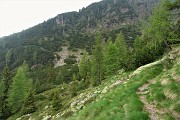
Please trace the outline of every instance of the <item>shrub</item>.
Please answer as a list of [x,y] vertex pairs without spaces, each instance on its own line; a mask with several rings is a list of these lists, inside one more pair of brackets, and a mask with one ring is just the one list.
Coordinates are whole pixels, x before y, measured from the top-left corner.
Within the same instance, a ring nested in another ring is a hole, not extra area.
[[71,58],[68,58],[63,61],[67,64],[75,64],[77,61],[76,60]]

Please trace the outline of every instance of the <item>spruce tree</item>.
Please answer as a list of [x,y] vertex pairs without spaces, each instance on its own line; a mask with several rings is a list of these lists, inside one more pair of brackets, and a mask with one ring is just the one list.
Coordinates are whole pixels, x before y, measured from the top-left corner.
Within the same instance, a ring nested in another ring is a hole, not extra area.
[[0,112],[0,118],[2,119],[6,119],[9,115],[10,117],[11,112],[8,101],[8,95],[9,91],[12,78],[12,76],[8,67],[7,65],[4,69],[3,74],[3,79],[2,83],[1,83],[3,87],[2,91],[1,100],[0,99],[1,103]]
[[170,38],[173,33],[171,31],[171,23],[169,17],[170,13],[167,7],[170,3],[166,1],[164,1],[158,6],[157,6],[153,12],[152,16],[150,18],[150,26],[147,31],[150,36],[148,37],[150,37],[150,41],[152,41],[151,46],[153,45],[155,50],[157,51],[157,49],[161,48],[161,45],[165,43],[166,41],[167,43],[168,38]]
[[55,76],[54,71],[53,72],[52,66],[49,65],[47,69],[47,83],[54,83],[54,82],[55,78],[54,80]]
[[127,55],[128,52],[127,47],[126,45],[124,36],[122,32],[120,32],[116,38],[115,41],[115,45],[118,49],[119,63],[119,69],[125,67],[125,63],[127,62],[125,62]]
[[119,57],[118,50],[119,50],[116,45],[111,42],[113,41],[109,42],[108,42],[105,49],[104,56],[104,68],[105,74],[106,76],[111,75],[113,75],[119,68]]
[[54,82],[55,85],[59,85],[63,83],[64,76],[63,75],[61,69],[58,73]]
[[37,108],[36,107],[34,98],[35,92],[34,91],[30,91],[24,103],[21,111],[23,115],[26,114],[32,113],[36,111]]
[[79,73],[82,79],[85,81],[87,80],[87,76],[90,70],[89,65],[88,55],[86,51],[84,50],[82,58],[79,65]]
[[34,86],[34,91],[35,89],[36,93],[40,93],[41,91],[41,84],[39,80],[40,79],[36,79]]
[[94,86],[96,86],[100,84],[103,78],[103,52],[102,39],[102,35],[100,34],[98,34],[95,39],[96,40],[95,43],[94,49],[92,53],[92,60],[91,73],[91,77],[93,85]]
[[0,80],[0,99],[2,97],[4,89],[4,85],[3,80]]
[[[177,37],[177,36],[172,29],[172,23],[170,19],[170,13],[168,9],[168,5],[171,4],[165,0],[155,8],[151,17],[150,16],[149,25],[144,31],[143,29],[143,34],[141,38],[136,40],[135,43],[135,54],[136,52],[135,59],[138,66],[137,67],[151,62],[160,57],[164,52],[167,47],[169,49],[168,41]],[[139,44],[138,42],[139,40]]]
[[59,95],[57,91],[54,91],[54,94],[52,104],[53,109],[56,111],[60,109],[61,109],[62,105],[62,102]]
[[8,101],[12,108],[12,112],[14,113],[21,109],[24,102],[29,92],[32,88],[32,80],[28,78],[28,66],[25,61],[22,66],[19,67],[14,78],[13,77],[13,81],[11,87]]
[[1,79],[0,84],[0,119],[2,115],[2,102],[3,104],[2,98],[4,87],[3,81]]
[[11,57],[12,55],[11,50],[8,50],[6,54],[6,65],[8,66],[11,61]]
[[143,46],[144,45],[142,39],[143,38],[137,37],[136,38],[134,44],[134,56],[135,60],[134,60],[136,68],[137,67],[138,67],[142,65],[143,61],[147,61],[145,59],[147,58],[144,58],[144,51],[145,53]]

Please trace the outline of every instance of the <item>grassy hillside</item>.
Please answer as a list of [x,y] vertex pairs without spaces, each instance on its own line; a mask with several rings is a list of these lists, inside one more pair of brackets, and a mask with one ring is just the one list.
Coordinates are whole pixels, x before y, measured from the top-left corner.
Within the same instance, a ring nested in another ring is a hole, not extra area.
[[[153,65],[148,67],[144,67],[139,73],[125,80],[124,83],[113,89],[97,101],[84,108],[84,109],[77,113],[72,117],[67,119],[74,120],[80,120],[84,119],[91,120],[102,120],[100,119],[107,120],[145,120],[149,119],[154,120],[154,118],[158,119],[169,120],[176,120],[180,118],[179,100],[180,92],[179,86],[180,86],[179,80],[180,76],[180,68],[179,64],[180,60],[180,48],[178,47],[175,51],[170,53],[170,55],[173,55],[173,63],[168,64],[169,58],[166,59]],[[122,79],[124,78],[119,78]]]
[[[137,120],[157,119],[170,120],[175,120],[179,119],[180,110],[179,107],[180,105],[179,101],[180,91],[179,87],[180,85],[179,81],[180,75],[180,46],[176,44],[171,52],[167,54],[161,59],[155,62],[146,65],[141,67],[134,71],[130,72],[119,71],[117,75],[112,76],[105,81],[99,86],[94,88],[90,88],[86,90],[79,92],[76,97],[72,97],[68,96],[68,91],[63,91],[61,86],[58,86],[54,89],[36,95],[37,100],[36,104],[38,105],[38,111],[34,113],[26,115],[21,117],[21,120],[24,120],[29,118],[38,120],[45,119],[53,119],[57,120],[61,119],[76,120],[80,120],[84,119],[89,120]],[[63,98],[63,108],[55,112],[52,108],[51,94],[55,91],[57,91],[59,95],[66,94]],[[9,118],[9,120],[12,120],[19,116],[17,114],[14,116]]]

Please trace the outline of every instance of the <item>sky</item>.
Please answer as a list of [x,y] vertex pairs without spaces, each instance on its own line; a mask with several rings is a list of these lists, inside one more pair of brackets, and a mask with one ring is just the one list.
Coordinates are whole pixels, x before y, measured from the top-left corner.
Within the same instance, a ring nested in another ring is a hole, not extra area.
[[102,1],[100,0],[0,0],[0,37],[9,35],[14,33],[19,32],[47,20],[56,16],[61,13],[73,11],[77,11],[82,8],[87,6],[92,3],[95,2]]

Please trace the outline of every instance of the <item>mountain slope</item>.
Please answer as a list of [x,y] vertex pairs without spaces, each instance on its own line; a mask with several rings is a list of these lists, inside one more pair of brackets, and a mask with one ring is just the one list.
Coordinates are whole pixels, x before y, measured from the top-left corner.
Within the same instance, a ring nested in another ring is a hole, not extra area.
[[[57,88],[50,90],[40,94],[36,95],[36,98],[41,98],[37,103],[39,106],[39,110],[34,113],[22,116],[18,119],[34,119],[39,120],[43,119],[45,120],[50,119],[57,120],[61,119],[76,120],[80,120],[84,119],[89,120],[97,120],[101,119],[106,120],[123,120],[121,119],[130,120],[145,120],[149,119],[154,120],[161,119],[165,120],[172,119],[179,119],[179,112],[180,114],[179,105],[179,93],[180,95],[179,86],[180,68],[179,64],[180,60],[180,46],[178,45],[173,47],[173,50],[167,54],[161,59],[155,62],[146,65],[139,68],[133,72],[129,72],[119,71],[119,73],[106,80],[99,86],[94,88],[90,88],[81,92],[75,97],[74,97],[62,102],[66,105],[59,111],[54,111],[51,106],[52,102],[50,98],[47,97],[54,91],[59,91],[59,95],[63,95],[61,86],[57,86]],[[9,120],[17,118],[13,116],[9,118]]]
[[105,40],[107,40],[106,36],[110,36],[114,39],[121,30],[124,33],[127,43],[131,45],[136,36],[140,34],[139,25],[139,21],[144,21],[146,17],[150,15],[152,8],[157,4],[159,0],[103,0],[103,1],[92,4],[85,8],[83,8],[77,12],[72,12],[64,13],[60,14],[54,18],[48,20],[24,31],[7,36],[0,39],[0,56],[2,56],[0,59],[0,69],[1,71],[5,64],[5,57],[8,50],[10,51],[10,60],[9,64],[11,68],[15,68],[22,64],[23,60],[26,60],[31,67],[36,66],[43,65],[48,63],[53,64],[54,56],[54,52],[61,51],[63,46],[68,46],[69,50],[78,49],[87,49],[90,53],[91,48],[94,43],[94,36],[97,31],[102,31],[104,35]]
[[[179,76],[180,78],[179,71],[180,70],[179,63],[180,51],[179,46],[172,52],[167,55],[161,60],[159,62],[151,63],[145,66],[135,75],[134,73],[130,74],[130,78],[126,78],[124,82],[120,83],[118,87],[113,89],[104,96],[95,102],[86,107],[82,110],[74,115],[69,119],[76,120],[85,119],[89,120],[94,119],[112,120],[114,119],[123,120],[121,119],[130,120],[140,120],[138,119],[145,120],[151,118],[151,120],[164,119],[179,119],[179,105],[180,105],[178,101],[180,92],[178,87],[179,85]],[[172,60],[171,67],[167,68],[169,60]],[[152,110],[151,106],[155,106],[155,110],[152,115],[151,109]],[[141,86],[146,86],[143,90]],[[143,99],[148,99],[148,101],[143,101]],[[159,118],[155,119],[157,115]],[[123,82],[123,78],[119,78],[122,80]],[[163,111],[162,113],[157,111]]]
[[[56,19],[52,23],[57,25],[57,29],[53,27],[54,32],[60,28],[63,36],[59,36],[54,33],[38,37],[43,37],[36,41],[32,42],[30,37],[28,41],[18,42],[24,50],[19,56],[15,56],[16,49],[6,49],[10,44],[1,45],[6,52],[7,50],[5,63],[8,65],[20,62],[25,58],[32,69],[23,70],[19,67],[15,76],[12,73],[12,82],[17,82],[17,76],[20,76],[24,82],[26,77],[33,82],[32,88],[36,93],[30,93],[31,99],[23,100],[25,104],[21,104],[18,110],[13,112],[9,118],[13,120],[17,118],[20,119],[68,119],[112,119],[137,120],[141,119],[145,120],[150,119],[178,119],[179,109],[179,79],[179,46],[178,42],[179,38],[179,16],[179,0],[175,2],[163,2],[154,10],[146,29],[142,29],[143,31],[141,36],[136,38],[133,49],[126,47],[125,41],[130,46],[133,41],[132,32],[134,36],[138,34],[134,31],[138,30],[138,24],[134,25],[123,25],[116,29],[111,26],[112,30],[108,27],[100,34],[96,35],[96,42],[92,50],[88,50],[89,54],[84,51],[82,56],[82,48],[91,48],[94,41],[94,36],[98,32],[86,31],[90,27],[85,25],[84,29],[77,30],[78,26],[72,24],[70,31],[66,31],[65,19]],[[4,71],[0,84],[0,97],[0,102],[8,105],[0,105],[0,117],[4,119],[7,112],[2,109],[9,107],[15,108],[17,106],[9,104],[12,96],[13,95],[21,96],[21,92],[15,92],[13,88],[19,88],[15,90],[24,91],[22,87],[27,86],[25,82],[20,85],[10,85],[10,92],[7,94],[8,86],[8,79],[4,76],[11,76]],[[121,32],[116,38],[116,33],[122,30],[125,36],[125,40]],[[41,62],[39,51],[46,53],[40,55],[44,58]],[[53,56],[52,59],[47,59],[47,53]],[[76,64],[78,60],[83,56],[80,65]],[[60,61],[55,65],[51,63],[55,60]],[[113,6],[121,2],[113,1]],[[18,40],[20,41],[22,36],[19,33]],[[79,16],[74,17],[74,24]],[[122,11],[126,13],[129,9],[123,9]],[[96,17],[97,21],[104,19]],[[127,71],[139,68],[133,72]],[[115,7],[115,11],[122,10]],[[25,60],[23,65],[27,66]],[[176,43],[178,46],[171,46]],[[101,30],[97,25],[97,30]],[[17,103],[16,99],[12,102]],[[58,43],[63,45],[59,47]],[[164,53],[165,57],[161,58]],[[32,111],[28,110],[33,107]],[[13,62],[13,58],[17,57]],[[11,110],[6,109],[11,113]],[[45,32],[52,32],[50,30]],[[104,24],[102,22],[98,24]],[[66,63],[65,65],[62,60]],[[127,1],[126,3],[130,5]],[[36,42],[39,44],[34,44]],[[167,54],[170,50],[171,52]]]

